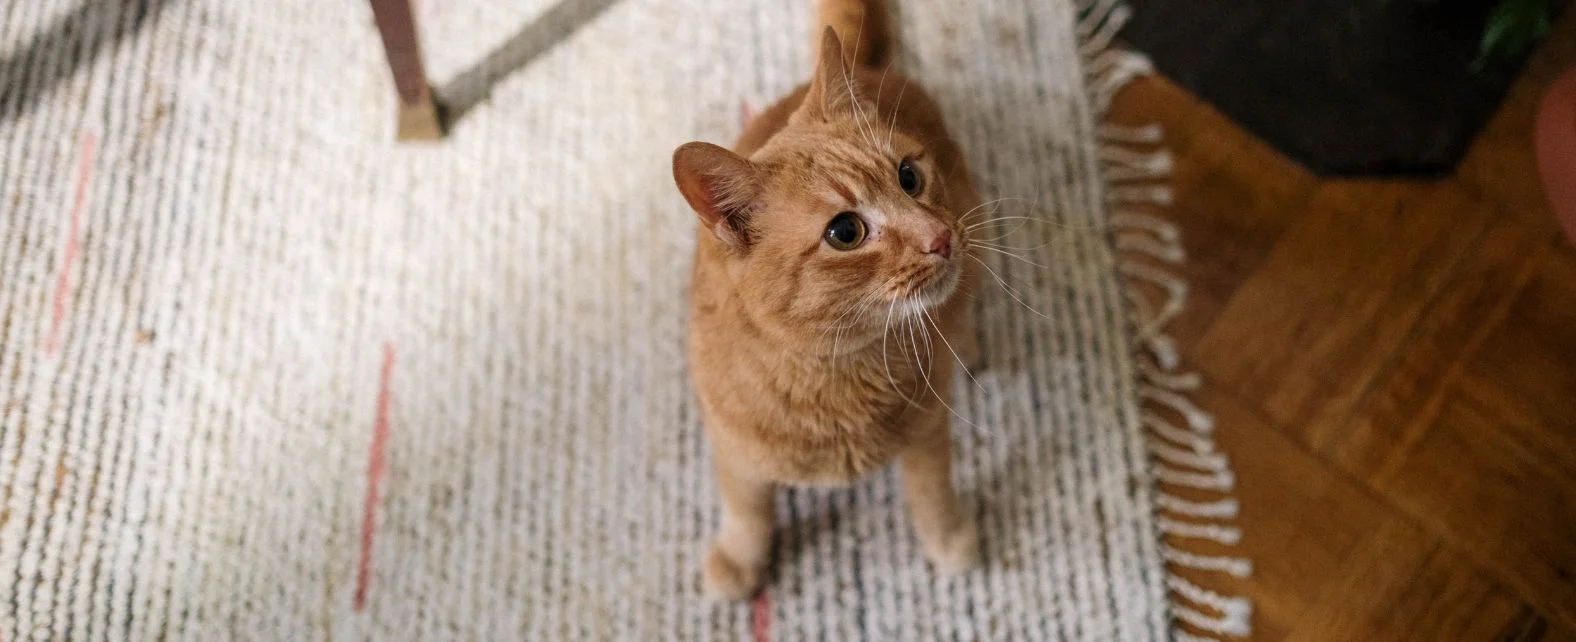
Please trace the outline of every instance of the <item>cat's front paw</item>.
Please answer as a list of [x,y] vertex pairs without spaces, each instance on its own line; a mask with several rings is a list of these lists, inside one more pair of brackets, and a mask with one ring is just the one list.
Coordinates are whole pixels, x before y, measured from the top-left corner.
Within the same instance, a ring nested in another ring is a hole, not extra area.
[[718,600],[743,600],[752,596],[759,589],[762,579],[763,569],[742,564],[732,559],[720,547],[713,545],[707,555],[703,568],[703,590],[707,597]]
[[925,543],[926,555],[937,569],[947,575],[957,575],[977,567],[980,562],[980,546],[976,526],[972,520],[965,518],[952,530],[938,541]]

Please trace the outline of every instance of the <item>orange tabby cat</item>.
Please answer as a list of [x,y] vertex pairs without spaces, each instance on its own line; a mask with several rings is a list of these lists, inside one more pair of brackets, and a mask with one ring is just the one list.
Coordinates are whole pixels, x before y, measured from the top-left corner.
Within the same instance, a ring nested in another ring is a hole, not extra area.
[[879,0],[820,0],[819,13],[824,29],[813,79],[763,112],[748,125],[734,151],[698,141],[680,146],[672,158],[676,185],[701,219],[693,275],[689,345],[690,364],[713,450],[723,504],[721,528],[703,566],[704,588],[712,597],[742,599],[759,588],[772,540],[774,486],[847,484],[897,459],[914,528],[930,561],[945,572],[959,572],[978,564],[977,530],[952,487],[949,396],[955,361],[967,363],[978,353],[968,308],[975,281],[967,229],[958,219],[979,204],[968,170],[935,105],[921,89],[889,68],[888,18]]

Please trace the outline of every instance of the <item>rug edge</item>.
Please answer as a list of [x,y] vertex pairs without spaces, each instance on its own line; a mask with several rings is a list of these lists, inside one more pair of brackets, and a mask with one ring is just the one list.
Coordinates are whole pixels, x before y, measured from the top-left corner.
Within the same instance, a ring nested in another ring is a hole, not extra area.
[[[1164,143],[1164,131],[1157,122],[1134,127],[1106,122],[1112,97],[1133,80],[1154,72],[1146,56],[1115,44],[1115,38],[1132,14],[1124,0],[1076,0],[1076,34],[1086,78],[1085,90],[1098,126],[1098,156],[1111,242],[1117,261],[1117,276],[1128,302],[1128,324],[1134,352],[1136,399],[1148,461],[1145,477],[1151,485],[1156,540],[1164,563],[1165,607],[1172,637],[1183,642],[1250,637],[1253,605],[1245,596],[1226,594],[1196,585],[1177,572],[1184,569],[1242,578],[1251,575],[1252,563],[1243,556],[1213,554],[1196,545],[1205,542],[1215,550],[1236,548],[1242,535],[1235,522],[1240,507],[1235,496],[1235,476],[1228,458],[1214,444],[1214,416],[1195,404],[1190,395],[1202,385],[1199,374],[1185,370],[1167,327],[1185,308],[1189,285],[1173,269],[1187,260],[1178,225],[1147,211],[1170,206],[1172,158]],[[1185,489],[1188,499],[1167,491]]]

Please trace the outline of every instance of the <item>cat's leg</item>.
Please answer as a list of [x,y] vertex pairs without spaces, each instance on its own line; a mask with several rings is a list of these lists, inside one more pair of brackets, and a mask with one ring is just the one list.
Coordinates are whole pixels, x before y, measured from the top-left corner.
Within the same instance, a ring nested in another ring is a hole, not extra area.
[[774,524],[773,483],[741,472],[721,453],[717,453],[715,469],[723,505],[721,526],[704,563],[703,586],[707,595],[715,599],[743,599],[751,596],[761,584],[770,556]]
[[900,454],[900,465],[903,488],[917,535],[926,554],[933,564],[945,573],[958,573],[974,567],[979,563],[979,545],[973,517],[966,512],[952,484],[951,465],[951,440],[946,411],[932,410],[919,436]]

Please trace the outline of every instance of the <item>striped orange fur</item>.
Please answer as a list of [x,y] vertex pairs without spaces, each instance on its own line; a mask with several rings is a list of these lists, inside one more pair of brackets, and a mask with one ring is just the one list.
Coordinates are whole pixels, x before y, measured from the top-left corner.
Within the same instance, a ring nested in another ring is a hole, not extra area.
[[[952,487],[949,390],[958,364],[972,362],[978,350],[969,313],[976,281],[964,216],[979,204],[968,169],[936,106],[919,86],[886,65],[892,40],[882,2],[871,0],[823,0],[817,8],[824,27],[813,79],[754,118],[732,151],[705,143],[687,143],[674,153],[675,183],[700,218],[691,298],[690,365],[713,451],[723,503],[721,527],[703,568],[706,591],[718,598],[744,599],[760,587],[773,531],[773,489],[779,484],[845,485],[897,459],[918,537],[929,558],[942,570],[957,572],[977,564],[976,530]],[[827,236],[835,218],[846,211],[863,222],[864,239],[853,249],[839,249]]]

